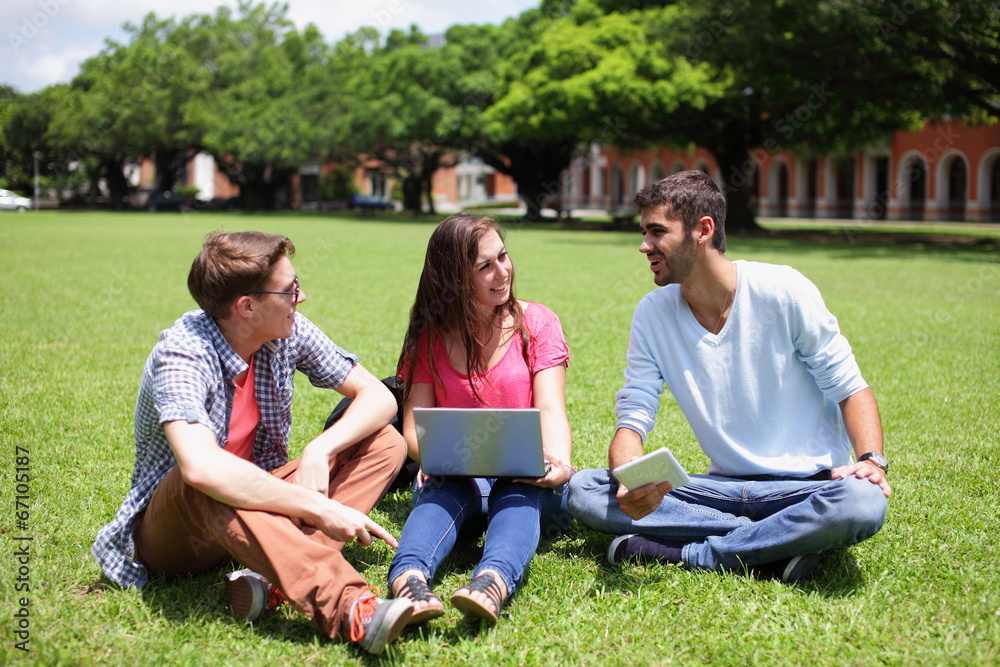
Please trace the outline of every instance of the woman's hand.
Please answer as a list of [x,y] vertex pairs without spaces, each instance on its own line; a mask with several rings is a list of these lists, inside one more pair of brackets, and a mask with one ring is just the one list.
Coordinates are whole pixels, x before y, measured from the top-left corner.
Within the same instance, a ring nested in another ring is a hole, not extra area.
[[568,463],[557,457],[550,454],[547,450],[543,450],[543,454],[546,462],[546,472],[544,476],[536,479],[517,479],[516,481],[546,488],[557,488],[562,486],[568,482],[572,475],[572,471]]

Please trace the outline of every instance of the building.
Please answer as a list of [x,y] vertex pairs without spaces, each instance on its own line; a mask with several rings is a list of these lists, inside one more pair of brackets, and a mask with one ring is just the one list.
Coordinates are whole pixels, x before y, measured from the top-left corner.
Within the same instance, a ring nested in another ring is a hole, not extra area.
[[[984,127],[973,127],[951,120],[936,124],[927,124],[918,132],[895,132],[883,145],[847,155],[815,155],[758,149],[730,180],[747,179],[752,181],[757,215],[769,217],[993,221],[1000,221],[1000,124]],[[666,175],[686,169],[702,169],[720,183],[719,167],[710,153],[699,147],[690,152],[662,148],[628,151],[593,144],[588,155],[576,158],[563,176],[563,208],[630,212],[632,197],[641,187]]]
[[[928,123],[919,131],[894,132],[883,144],[848,155],[814,155],[803,152],[755,150],[729,182],[745,179],[753,184],[755,213],[761,217],[826,218],[869,220],[937,220],[1000,222],[1000,124],[974,128],[960,121],[950,120],[935,124]],[[634,213],[630,200],[640,188],[673,172],[699,168],[721,183],[718,164],[707,150],[698,146],[688,152],[664,147],[628,151],[594,142],[586,155],[576,156],[563,174],[561,202],[563,210],[594,210],[627,215]],[[440,169],[433,176],[432,195],[442,210],[516,200],[518,191],[511,178],[496,171],[474,156],[466,156],[454,166]],[[336,165],[313,163],[300,166],[281,198],[287,207],[304,209],[320,207],[322,179],[336,169]],[[191,156],[182,182],[198,188],[198,199],[229,198],[240,191],[218,170],[211,157],[203,153]],[[376,162],[367,161],[354,168],[354,182],[360,194],[392,199],[393,183]],[[152,161],[144,160],[135,174],[142,185],[152,181]]]

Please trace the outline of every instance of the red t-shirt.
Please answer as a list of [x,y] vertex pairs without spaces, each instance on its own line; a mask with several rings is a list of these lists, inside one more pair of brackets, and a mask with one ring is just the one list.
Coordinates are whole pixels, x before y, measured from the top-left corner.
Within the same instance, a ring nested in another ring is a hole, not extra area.
[[241,458],[252,461],[256,432],[261,417],[256,400],[254,388],[254,360],[252,356],[242,385],[234,382],[235,392],[229,426],[228,438],[225,449]]

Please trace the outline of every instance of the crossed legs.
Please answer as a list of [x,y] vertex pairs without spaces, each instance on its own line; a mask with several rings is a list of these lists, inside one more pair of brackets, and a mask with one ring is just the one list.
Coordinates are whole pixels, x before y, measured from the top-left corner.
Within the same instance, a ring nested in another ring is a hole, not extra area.
[[[319,630],[332,638],[349,635],[348,618],[351,606],[368,585],[341,553],[343,542],[335,541],[309,525],[298,525],[289,517],[269,512],[238,509],[216,501],[183,482],[179,469],[175,466],[159,485],[133,534],[138,558],[150,571],[170,574],[197,573],[213,568],[231,558],[261,574],[278,587],[290,603],[313,620]],[[365,513],[369,512],[389,486],[405,458],[405,443],[393,427],[387,427],[336,455],[331,463],[330,498]],[[296,460],[274,470],[272,474],[288,481],[299,465]]]
[[846,548],[876,534],[885,520],[887,502],[879,487],[866,480],[853,477],[824,481],[795,480],[755,481],[717,476],[693,475],[689,484],[666,495],[658,508],[640,520],[633,520],[622,512],[616,500],[617,483],[606,470],[592,469],[579,472],[570,482],[569,505],[571,513],[582,523],[598,531],[614,534],[634,533],[685,543],[680,560],[689,567],[712,570],[731,570],[834,549]]

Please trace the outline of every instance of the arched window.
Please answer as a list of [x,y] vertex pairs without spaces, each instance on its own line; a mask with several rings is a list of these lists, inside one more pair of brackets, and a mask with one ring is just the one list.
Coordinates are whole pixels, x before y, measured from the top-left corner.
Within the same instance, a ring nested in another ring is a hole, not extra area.
[[789,172],[786,164],[783,162],[778,165],[777,178],[776,214],[781,217],[788,217],[789,182]]
[[967,200],[967,170],[965,162],[960,156],[955,156],[948,168],[947,176],[948,188],[948,217],[952,220],[964,220]]
[[645,171],[641,164],[635,163],[630,170],[629,187],[629,199],[630,201],[641,188],[645,186]]
[[808,162],[806,168],[806,178],[805,189],[806,207],[804,212],[806,216],[812,218],[816,216],[816,205],[818,186],[818,162],[815,158],[811,158]]
[[989,193],[990,209],[990,219],[995,222],[1000,221],[1000,159],[995,159],[990,172],[989,185],[990,189]]
[[614,207],[622,207],[624,200],[624,176],[621,168],[618,164],[614,164],[611,170],[611,181],[610,185],[611,205]]
[[910,219],[919,220],[924,219],[924,212],[926,201],[927,179],[927,168],[922,158],[914,157],[906,162],[903,172],[904,182],[907,189],[909,206],[905,216]]
[[664,171],[662,166],[658,161],[651,166],[650,171],[650,183],[655,182],[661,180],[665,177]]
[[841,218],[851,218],[853,211],[854,194],[855,180],[855,163],[853,159],[839,159],[836,164],[836,182],[837,204],[836,217]]

